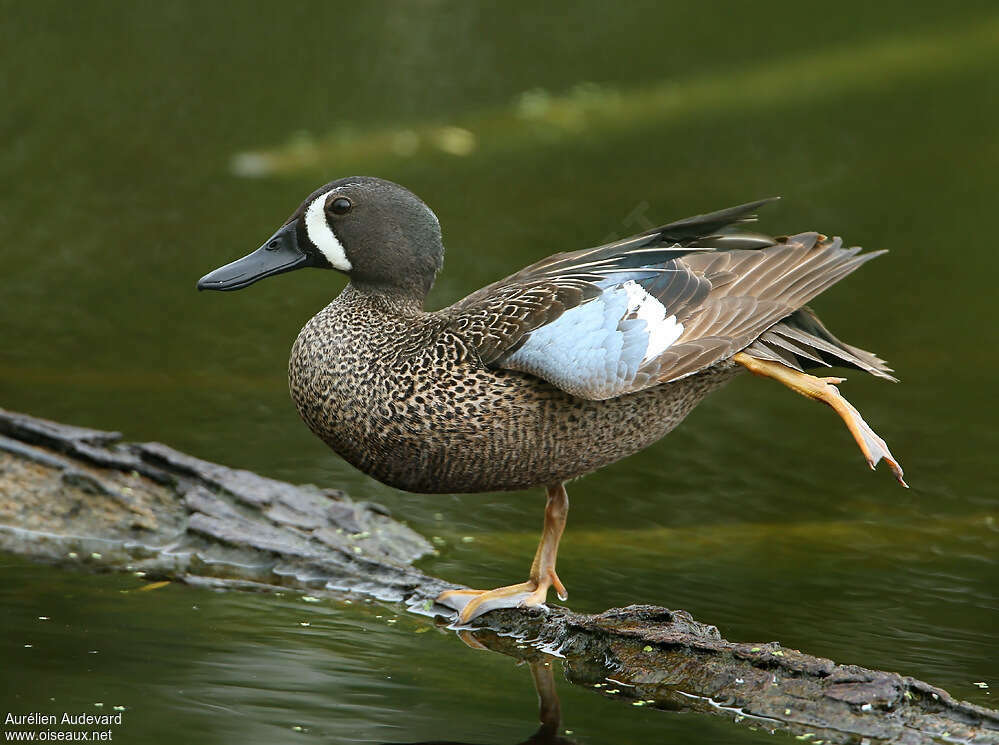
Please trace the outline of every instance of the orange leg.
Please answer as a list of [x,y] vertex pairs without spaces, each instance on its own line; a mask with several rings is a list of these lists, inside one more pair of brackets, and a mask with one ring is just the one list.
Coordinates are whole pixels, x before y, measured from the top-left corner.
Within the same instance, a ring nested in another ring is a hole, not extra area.
[[546,602],[548,589],[554,587],[559,599],[565,601],[569,595],[555,571],[558,546],[565,526],[568,509],[568,497],[563,484],[548,488],[543,533],[531,567],[529,579],[525,582],[488,591],[478,590],[453,590],[444,592],[437,598],[437,602],[460,611],[459,622],[466,623],[494,608],[534,606],[540,606]]
[[539,701],[539,713],[540,727],[534,737],[527,742],[557,742],[561,739],[557,737],[561,722],[560,702],[555,685],[553,668],[554,658],[548,657],[529,663]]
[[886,444],[864,420],[860,414],[839,392],[834,384],[843,382],[844,378],[830,377],[820,378],[807,374],[773,361],[760,360],[741,352],[732,358],[758,376],[773,378],[800,394],[827,404],[842,418],[872,470],[883,458],[901,485],[906,487],[901,466],[891,454]]

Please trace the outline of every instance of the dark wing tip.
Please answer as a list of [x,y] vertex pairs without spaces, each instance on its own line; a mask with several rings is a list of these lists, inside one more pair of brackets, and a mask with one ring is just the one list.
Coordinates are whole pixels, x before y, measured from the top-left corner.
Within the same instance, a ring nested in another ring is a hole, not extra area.
[[658,234],[665,240],[682,241],[701,238],[716,232],[732,224],[748,222],[756,220],[755,210],[782,198],[778,196],[754,201],[728,208],[683,219],[660,227],[648,232],[647,234]]

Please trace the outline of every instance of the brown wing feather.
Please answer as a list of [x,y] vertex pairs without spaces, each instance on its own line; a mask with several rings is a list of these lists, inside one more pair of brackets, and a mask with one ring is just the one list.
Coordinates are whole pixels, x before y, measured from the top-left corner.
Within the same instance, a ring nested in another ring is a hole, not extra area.
[[686,316],[684,331],[674,345],[658,358],[649,362],[643,369],[654,381],[663,382],[683,377],[730,356],[750,345],[770,327],[793,313],[812,298],[881,252],[858,255],[859,248],[844,249],[839,238],[830,240],[814,232],[790,237],[773,246],[756,250],[734,250],[710,254],[691,255],[675,260],[696,276],[712,278],[711,289],[697,306],[683,308]]
[[766,199],[678,221],[602,246],[549,256],[505,278],[480,289],[440,312],[451,328],[461,333],[476,350],[484,364],[497,363],[503,355],[513,353],[535,329],[553,321],[566,311],[599,295],[603,290],[595,284],[613,275],[630,273],[654,283],[665,284],[662,297],[676,295],[678,308],[695,307],[708,295],[711,281],[696,274],[674,260],[698,251],[713,253],[721,240],[727,245],[759,246],[772,244],[771,238],[749,234],[714,236],[716,232],[730,225],[755,220],[754,210],[773,199]]
[[597,297],[608,287],[631,279],[659,301],[684,327],[681,337],[660,355],[641,366],[625,393],[690,375],[753,345],[762,357],[794,366],[840,361],[887,377],[885,363],[871,354],[839,342],[811,315],[796,314],[800,322],[777,325],[803,307],[806,302],[881,252],[859,254],[859,248],[843,248],[839,237],[831,240],[816,233],[805,233],[777,240],[750,234],[713,235],[728,223],[745,221],[760,202],[681,221],[604,246],[551,256],[482,289],[441,311],[450,327],[462,334],[478,352],[483,363],[502,366],[504,358],[515,352],[537,330],[573,308]]

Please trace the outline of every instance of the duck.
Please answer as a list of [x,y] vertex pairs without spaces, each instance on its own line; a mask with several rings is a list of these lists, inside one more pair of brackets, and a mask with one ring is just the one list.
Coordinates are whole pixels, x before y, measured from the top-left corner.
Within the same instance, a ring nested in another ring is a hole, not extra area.
[[743,228],[771,198],[682,219],[603,245],[550,255],[439,310],[425,310],[425,299],[443,265],[444,247],[439,219],[427,204],[405,187],[376,177],[348,177],[329,182],[308,195],[281,227],[256,250],[201,277],[198,290],[237,291],[265,278],[307,267],[336,271],[349,279],[340,293],[304,325],[291,349],[288,372],[290,396],[308,428],[351,465],[390,487],[425,494],[494,492],[544,487],[546,496],[542,534],[526,581],[488,590],[452,589],[436,598],[464,624],[496,608],[545,606],[551,588],[563,602],[569,596],[555,569],[569,506],[566,483],[653,445],[678,425],[703,398],[746,370],[831,407],[843,420],[872,470],[883,460],[903,487],[903,470],[886,445],[836,387],[844,378],[811,374],[836,366],[895,381],[884,359],[835,338],[806,303],[884,251],[865,251],[813,231],[775,238]]

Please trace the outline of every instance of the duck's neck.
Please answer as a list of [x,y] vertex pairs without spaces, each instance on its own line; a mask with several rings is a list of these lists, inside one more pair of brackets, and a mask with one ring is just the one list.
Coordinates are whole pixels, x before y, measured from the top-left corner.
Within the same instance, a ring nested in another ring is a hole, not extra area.
[[374,306],[394,315],[405,316],[414,316],[423,314],[423,307],[425,294],[419,294],[407,289],[368,284],[352,280],[345,288],[340,296],[342,300],[349,303],[361,303]]

